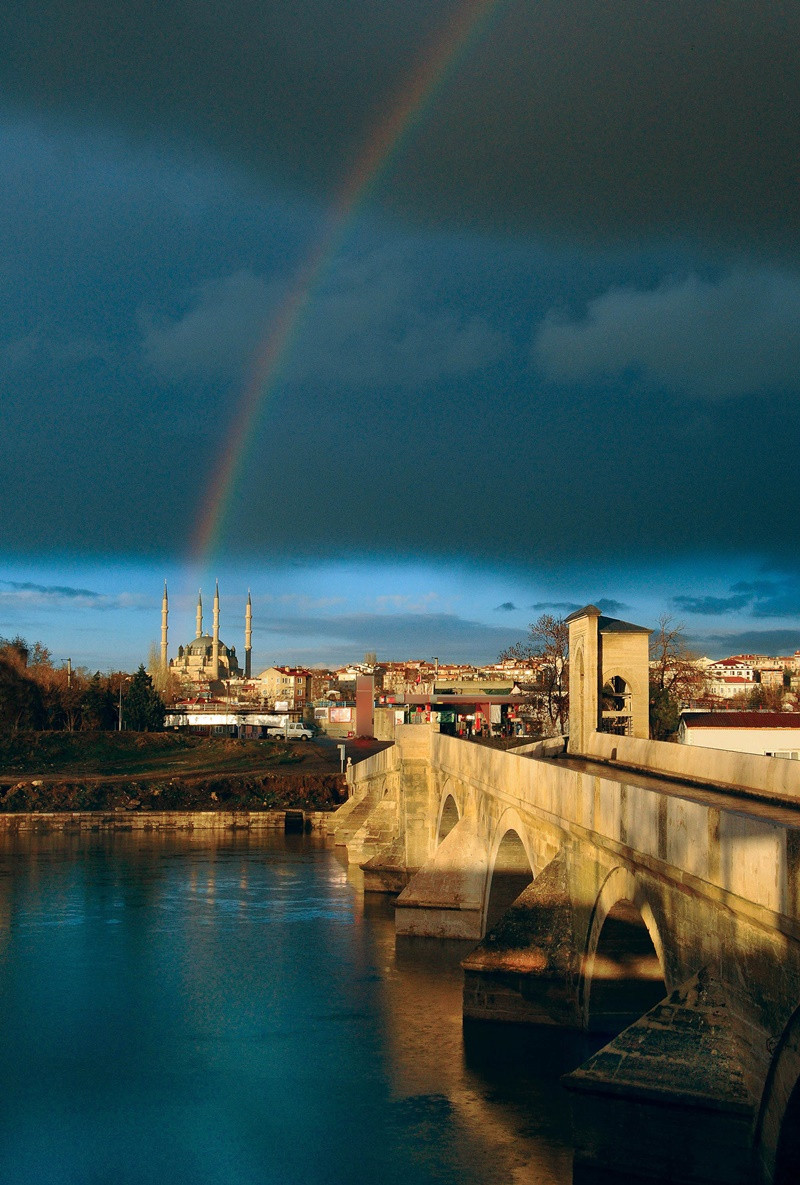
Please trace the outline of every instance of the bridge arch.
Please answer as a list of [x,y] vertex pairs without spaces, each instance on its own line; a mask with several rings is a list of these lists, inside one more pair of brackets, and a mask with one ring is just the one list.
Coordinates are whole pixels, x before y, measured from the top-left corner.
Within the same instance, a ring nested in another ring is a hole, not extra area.
[[458,823],[463,815],[453,789],[452,783],[448,781],[441,796],[436,825],[435,840],[435,845],[437,848]]
[[596,899],[589,924],[579,992],[585,1027],[590,1031],[620,1032],[660,1001],[667,993],[663,943],[653,911],[641,886],[630,869],[618,865],[607,876]]
[[481,932],[485,934],[495,925],[523,890],[534,880],[537,871],[527,843],[527,829],[518,813],[513,808],[504,812],[496,827],[490,849],[484,893],[483,912]]
[[800,1177],[800,1007],[790,1019],[776,1046],[764,1089],[756,1132],[756,1148],[764,1179],[776,1185],[793,1185]]

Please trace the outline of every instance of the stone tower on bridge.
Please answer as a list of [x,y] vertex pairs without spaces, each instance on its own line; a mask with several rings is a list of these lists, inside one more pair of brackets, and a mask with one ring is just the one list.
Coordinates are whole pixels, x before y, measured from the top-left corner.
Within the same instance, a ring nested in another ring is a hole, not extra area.
[[569,628],[569,688],[570,706],[569,752],[585,753],[589,737],[597,731],[643,738],[649,737],[649,642],[650,630],[618,619],[607,617],[594,605],[588,605],[566,618]]

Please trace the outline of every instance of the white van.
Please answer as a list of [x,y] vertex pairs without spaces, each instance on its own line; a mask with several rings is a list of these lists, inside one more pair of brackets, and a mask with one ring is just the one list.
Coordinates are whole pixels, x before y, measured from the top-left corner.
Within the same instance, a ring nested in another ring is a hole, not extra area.
[[286,725],[273,727],[269,727],[267,731],[268,737],[272,737],[290,740],[301,740],[306,741],[312,739],[315,734],[307,726],[300,722],[288,722]]

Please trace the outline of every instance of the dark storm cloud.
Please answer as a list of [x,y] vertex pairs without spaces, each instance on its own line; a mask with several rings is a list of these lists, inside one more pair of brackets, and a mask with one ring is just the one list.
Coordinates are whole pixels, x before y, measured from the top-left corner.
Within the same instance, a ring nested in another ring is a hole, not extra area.
[[575,322],[551,314],[538,329],[534,345],[534,358],[551,378],[578,383],[599,376],[639,376],[656,388],[704,400],[797,389],[800,364],[800,275],[781,272],[735,272],[710,283],[692,275],[680,282],[671,281],[647,291],[618,287],[590,301],[584,318]]
[[[745,4],[544,3],[497,5],[496,19],[456,63],[375,190],[375,198],[420,215],[448,216],[448,226],[412,226],[360,206],[310,298],[242,457],[219,537],[230,555],[346,555],[445,556],[531,572],[565,562],[731,553],[789,555],[800,546],[796,501],[797,375],[800,287],[792,262],[775,256],[780,234],[798,224],[795,178],[800,12]],[[0,545],[16,553],[186,554],[239,405],[247,365],[322,231],[333,182],[347,173],[401,84],[461,5],[377,0],[153,5],[24,0],[6,7],[0,71],[0,225],[4,226],[0,344],[2,498]],[[577,239],[465,234],[464,220],[491,228],[580,229]],[[621,246],[599,251],[595,240],[632,230]],[[713,249],[717,231],[753,254]],[[577,604],[535,606],[567,613]],[[764,597],[747,612],[767,613]],[[773,256],[758,255],[766,235]]]
[[71,599],[94,600],[100,598],[101,594],[87,589],[56,585],[46,585],[30,582],[21,582],[0,580],[0,589],[7,589],[23,593],[36,593],[51,597]]
[[674,602],[681,611],[693,614],[717,616],[746,613],[754,617],[782,617],[800,614],[800,583],[797,578],[785,577],[780,581],[763,581],[738,582],[732,585],[728,596],[691,596],[683,595],[674,597]]
[[550,601],[542,601],[534,603],[529,608],[541,612],[556,612],[566,615],[579,609],[583,606],[576,602]]
[[718,597],[714,596],[698,596],[680,595],[673,598],[677,607],[683,612],[700,615],[724,615],[736,613],[749,606],[752,602],[752,597],[744,594]]
[[[490,222],[572,228],[593,236],[629,229],[785,240],[800,224],[800,190],[795,182],[800,132],[800,7],[792,5],[685,0],[667,6],[623,0],[544,0],[536,5],[516,0],[498,4],[494,19],[458,58],[384,190],[400,208]],[[252,171],[277,172],[287,181],[327,189],[347,174],[398,89],[417,65],[429,59],[463,5],[450,0],[434,5],[416,0],[397,5],[365,0],[359,3],[233,0],[223,5],[174,0],[167,8],[140,0],[118,5],[89,0],[23,0],[5,9],[0,88],[7,105],[125,128],[132,136],[153,138],[187,153],[208,147]]]
[[611,615],[617,614],[630,608],[627,604],[612,598],[600,598],[594,602],[596,605],[604,614]]
[[26,581],[22,582],[6,580],[0,580],[0,605],[23,605],[28,608],[43,607],[54,609],[64,607],[71,611],[77,608],[84,608],[104,610],[123,608],[143,608],[152,609],[151,598],[144,598],[127,594],[112,596],[88,589],[61,585],[48,585]]
[[686,640],[693,652],[706,655],[712,658],[720,658],[740,654],[764,654],[772,656],[781,656],[794,653],[800,646],[800,629],[780,629],[764,631],[752,630],[739,632],[702,634],[686,634]]
[[366,649],[377,650],[381,659],[390,660],[438,653],[447,655],[450,661],[492,661],[508,646],[519,640],[519,631],[468,620],[449,613],[420,613],[374,614],[362,613],[320,617],[272,617],[254,626],[254,632],[260,636],[259,648],[263,651],[269,649],[269,635],[289,636],[308,640],[308,648],[318,652],[328,644],[331,653],[342,654],[349,651],[355,658]]
[[[417,387],[475,371],[499,359],[505,348],[504,337],[481,317],[461,313],[429,297],[423,279],[396,250],[384,249],[341,262],[330,282],[316,295],[311,323],[303,348],[287,361],[286,373],[293,384],[375,387],[387,383]],[[150,313],[140,315],[144,367],[166,382],[200,381],[204,383],[240,380],[283,298],[284,286],[241,268],[236,273],[206,282],[187,294],[185,305],[177,317],[156,318]]]
[[[530,608],[542,612],[555,612],[564,616],[584,607],[576,602],[564,602],[544,601],[534,603]],[[601,598],[593,602],[604,614],[613,615],[628,608],[623,602],[610,598]]]
[[280,286],[267,282],[248,269],[241,269],[233,274],[205,282],[187,294],[186,308],[175,318],[157,318],[149,311],[140,312],[139,321],[142,332],[142,359],[145,367],[167,383],[199,379],[207,383],[240,379],[263,334],[266,317],[277,307],[280,296]]

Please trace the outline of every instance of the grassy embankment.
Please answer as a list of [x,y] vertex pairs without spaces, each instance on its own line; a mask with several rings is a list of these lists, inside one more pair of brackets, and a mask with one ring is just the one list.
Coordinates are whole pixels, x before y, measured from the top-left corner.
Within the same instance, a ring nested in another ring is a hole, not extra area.
[[316,746],[289,744],[278,741],[235,740],[174,734],[30,732],[0,736],[0,813],[41,811],[130,810],[205,810],[322,809],[335,807],[345,796],[343,781],[316,752]]

